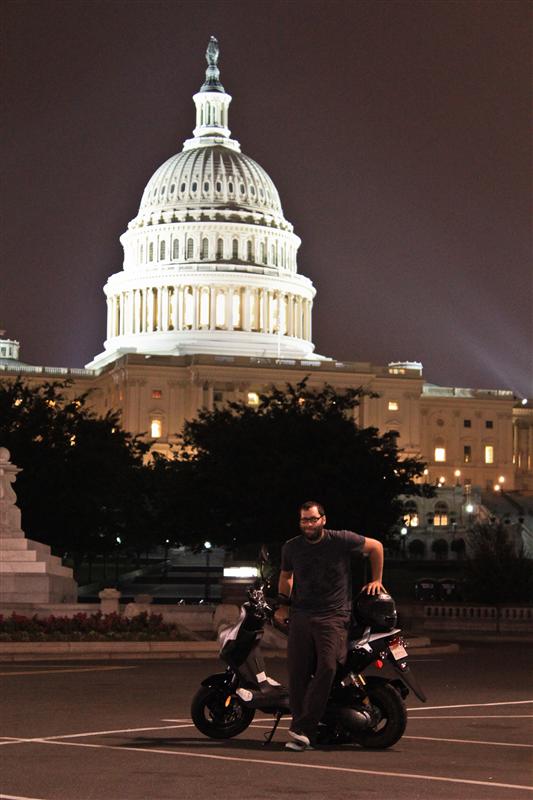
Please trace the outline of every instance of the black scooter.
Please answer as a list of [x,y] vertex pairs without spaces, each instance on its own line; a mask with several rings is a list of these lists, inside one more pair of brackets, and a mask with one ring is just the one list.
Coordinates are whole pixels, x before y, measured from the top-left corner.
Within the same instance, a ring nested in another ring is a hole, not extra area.
[[[317,743],[322,745],[357,744],[366,748],[389,748],[400,739],[406,729],[407,715],[404,699],[411,689],[423,703],[427,699],[408,666],[408,654],[400,629],[396,627],[396,611],[392,597],[383,594],[377,596],[361,595],[355,604],[346,662],[338,669],[324,716],[319,726]],[[290,715],[288,690],[267,674],[260,646],[266,624],[272,622],[274,607],[267,601],[262,584],[248,590],[248,599],[242,606],[238,623],[220,634],[220,657],[227,665],[226,672],[214,674],[204,679],[192,702],[191,709],[192,720],[199,731],[214,739],[230,738],[238,735],[249,727],[257,710],[274,717],[273,729],[265,735],[265,745],[271,742],[282,716]]]

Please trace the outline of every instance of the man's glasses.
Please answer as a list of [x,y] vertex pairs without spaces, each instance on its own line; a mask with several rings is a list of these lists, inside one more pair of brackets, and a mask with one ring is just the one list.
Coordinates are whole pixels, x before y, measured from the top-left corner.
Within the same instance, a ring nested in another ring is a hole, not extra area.
[[310,517],[300,518],[300,524],[310,524],[312,525],[317,524],[324,515],[320,515],[319,517]]

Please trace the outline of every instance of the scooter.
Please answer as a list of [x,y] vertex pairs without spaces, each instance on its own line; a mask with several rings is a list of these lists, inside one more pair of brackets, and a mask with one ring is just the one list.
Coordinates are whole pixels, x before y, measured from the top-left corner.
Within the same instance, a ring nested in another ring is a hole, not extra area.
[[[394,601],[388,594],[376,595],[361,594],[354,605],[346,661],[338,669],[323,718],[319,724],[317,741],[318,745],[356,744],[366,748],[388,748],[395,744],[404,733],[407,722],[407,713],[404,701],[410,690],[424,703],[427,698],[410,670],[406,644],[396,623],[397,617]],[[266,624],[271,624],[275,608],[266,599],[264,582],[248,590],[237,624],[223,631],[219,638],[221,646],[220,657],[228,666],[225,672],[213,674],[204,679],[191,704],[191,717],[198,730],[209,738],[222,739],[235,737],[248,728],[258,710],[274,717],[273,728],[265,736],[265,745],[270,743],[283,716],[290,715],[288,690],[267,674],[260,646]]]

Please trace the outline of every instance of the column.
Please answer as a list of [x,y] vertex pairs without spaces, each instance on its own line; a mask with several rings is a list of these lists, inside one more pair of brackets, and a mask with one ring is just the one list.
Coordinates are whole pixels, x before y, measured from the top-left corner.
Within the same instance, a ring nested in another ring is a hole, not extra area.
[[217,291],[215,287],[210,287],[209,304],[209,329],[214,330],[216,326],[216,297]]
[[154,328],[154,316],[153,289],[149,286],[145,291],[146,295],[147,315],[147,332],[153,332]]
[[234,291],[233,287],[228,287],[226,295],[226,330],[233,330],[233,297]]
[[169,290],[167,286],[165,286],[160,289],[161,301],[161,310],[160,325],[160,329],[166,332],[169,328]]

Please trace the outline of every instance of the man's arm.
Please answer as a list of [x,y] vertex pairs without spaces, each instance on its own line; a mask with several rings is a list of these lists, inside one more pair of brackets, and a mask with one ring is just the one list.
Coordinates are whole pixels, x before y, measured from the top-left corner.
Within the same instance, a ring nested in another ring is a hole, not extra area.
[[[293,583],[293,573],[290,571],[285,571],[281,570],[278,583],[278,593],[289,601],[291,595]],[[283,624],[287,621],[289,614],[289,603],[285,604],[281,604],[276,611],[274,616],[277,622]]]
[[377,540],[366,537],[362,552],[369,556],[371,570],[372,580],[361,589],[368,594],[377,594],[382,591],[386,591],[382,583],[383,567],[384,562],[383,545]]

